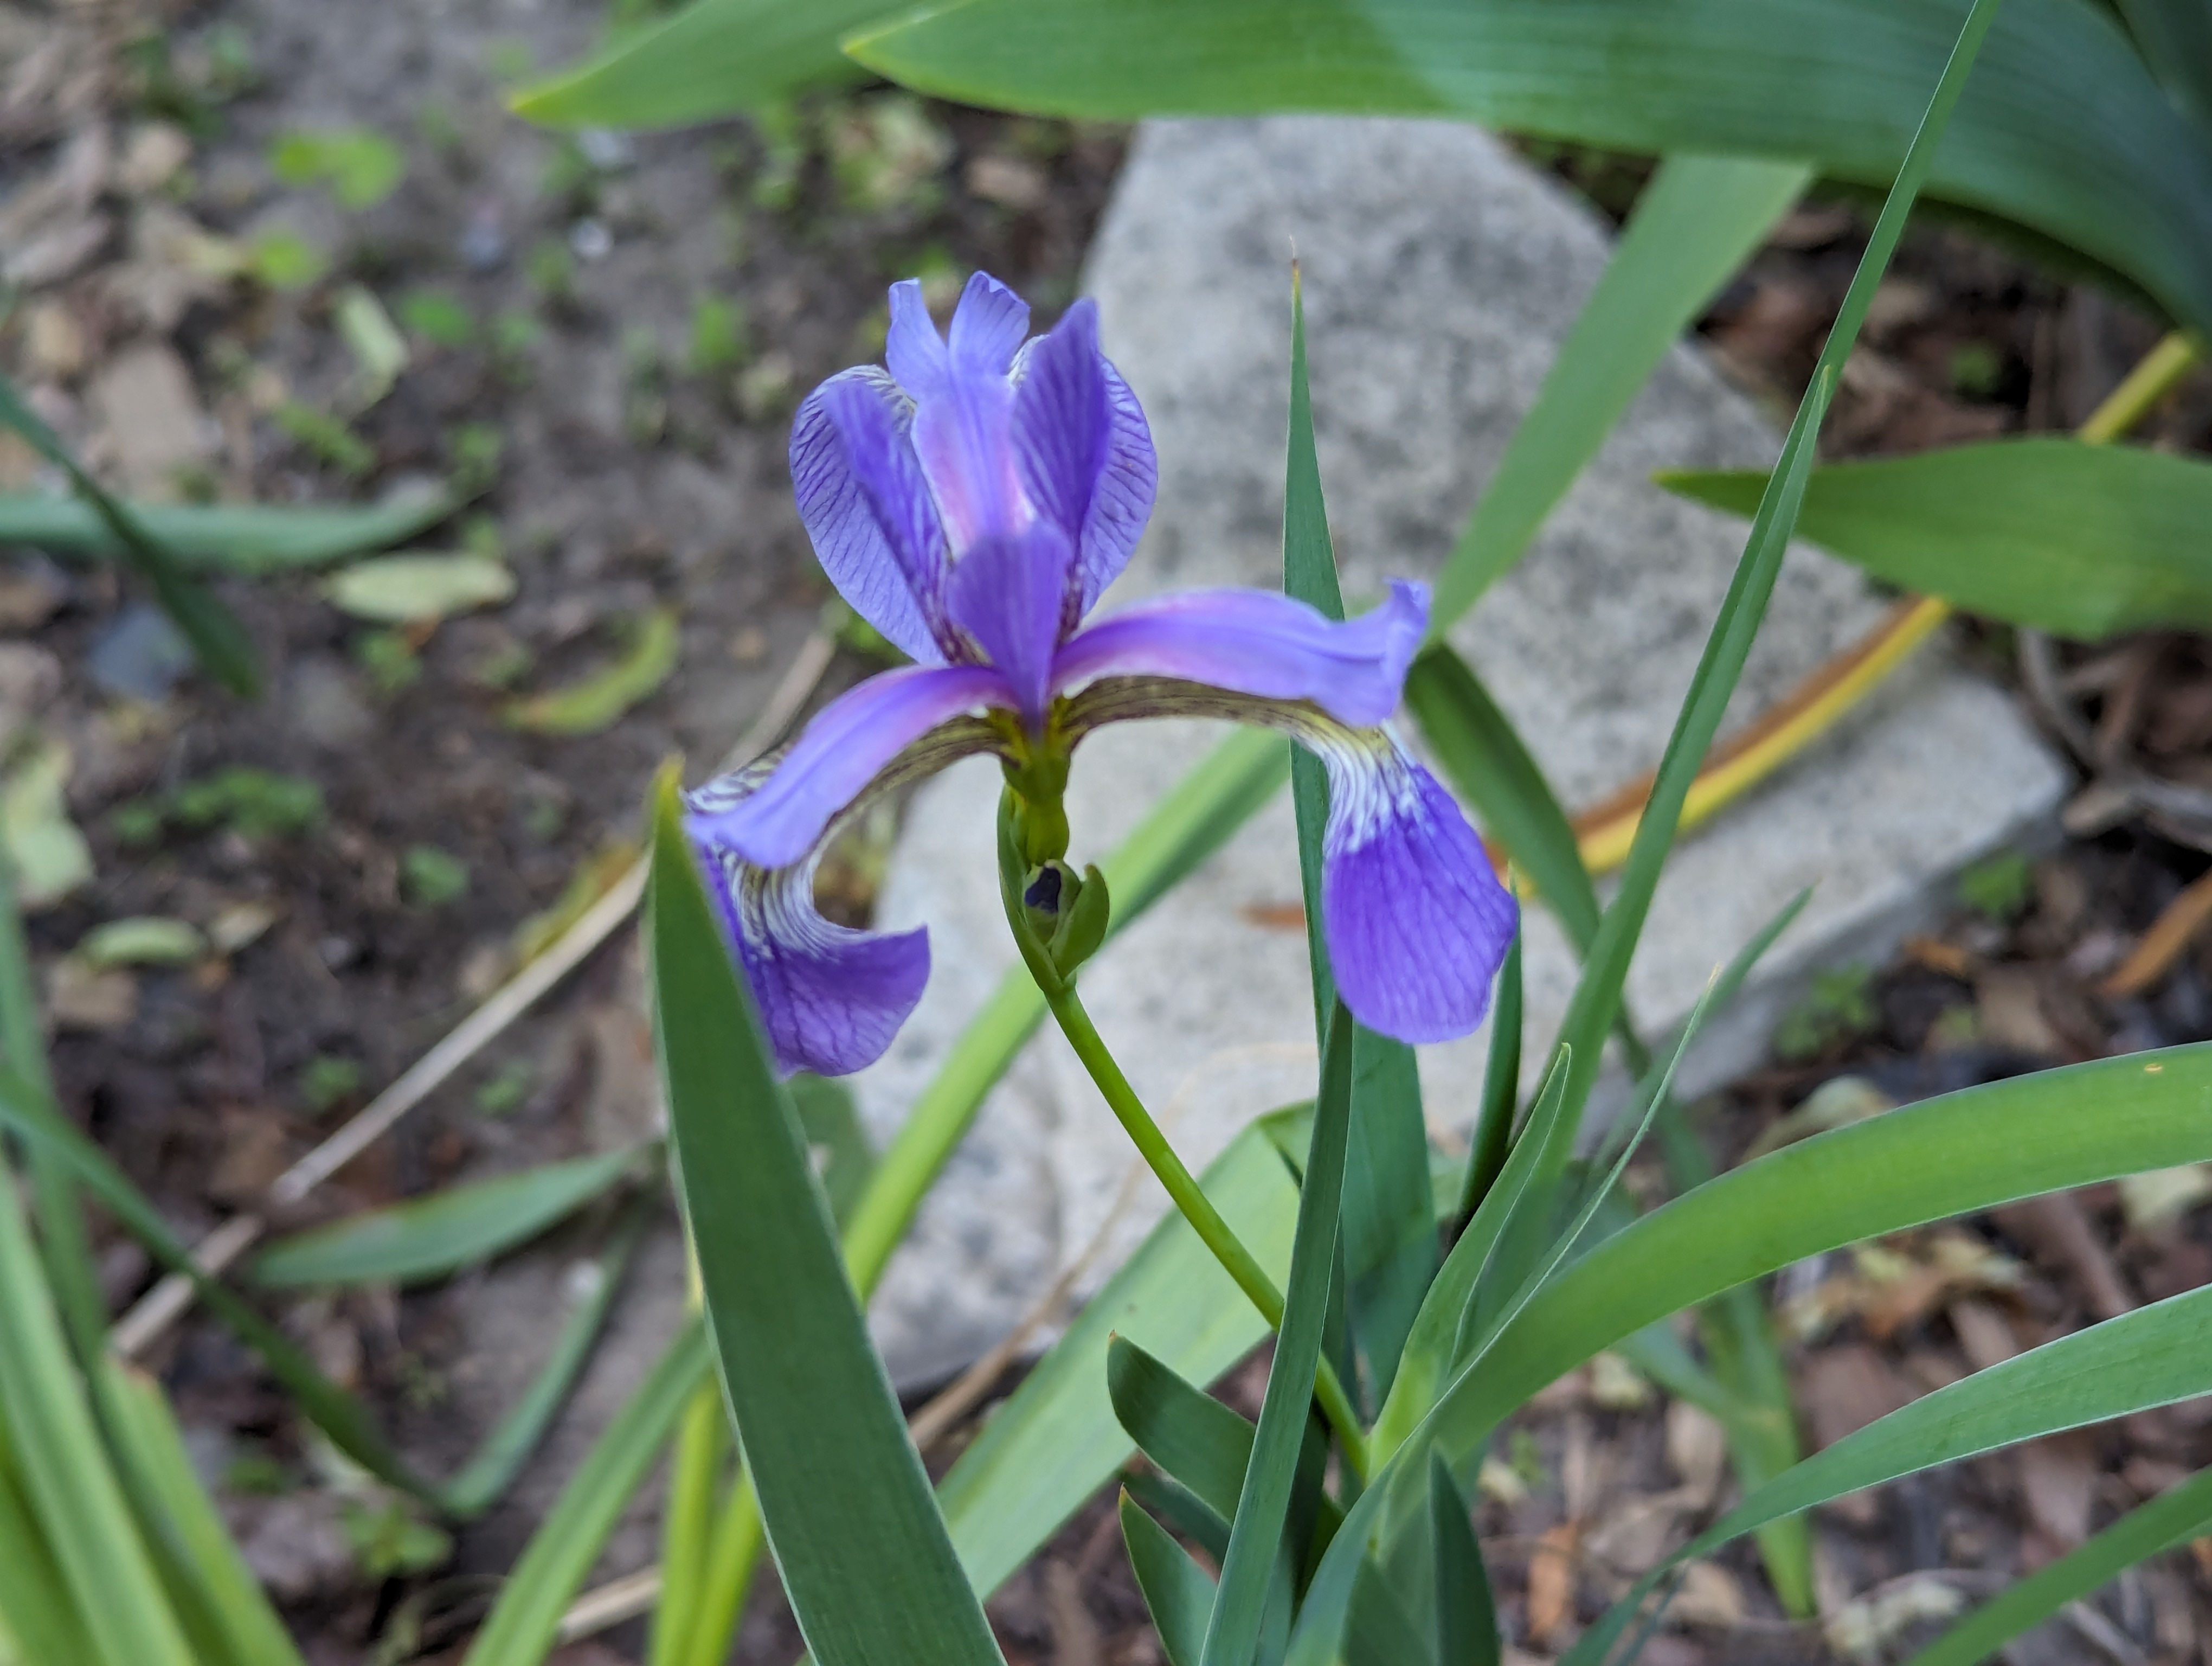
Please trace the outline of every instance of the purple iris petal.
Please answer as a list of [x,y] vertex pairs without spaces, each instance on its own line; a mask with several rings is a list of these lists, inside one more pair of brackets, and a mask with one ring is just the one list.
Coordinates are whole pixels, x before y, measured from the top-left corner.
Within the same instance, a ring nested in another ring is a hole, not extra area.
[[885,347],[885,362],[891,377],[916,399],[939,392],[949,372],[950,360],[946,347],[930,315],[919,279],[907,279],[893,284],[889,290],[889,321]]
[[1059,635],[1071,556],[1070,542],[1051,524],[1038,521],[1020,535],[988,534],[955,564],[948,591],[946,608],[952,622],[969,635],[1010,686],[1025,718],[1035,727],[1042,719]]
[[823,569],[850,605],[888,639],[923,664],[942,664],[940,598],[945,579],[945,537],[910,438],[912,404],[883,372],[865,367],[833,376],[809,396],[799,411],[791,436],[790,459],[797,504]]
[[1071,589],[1064,623],[1069,631],[1124,566],[1150,514],[1157,486],[1157,466],[1146,421],[1133,396],[1098,350],[1095,302],[1079,301],[1052,331],[1028,345],[1018,363],[1012,437],[1021,484],[1038,514],[1058,526],[1077,549],[1077,581]]
[[1487,1009],[1491,987],[1516,927],[1517,904],[1496,876],[1480,840],[1445,789],[1383,733],[1356,744],[1318,746],[1330,775],[1331,807],[1324,840],[1323,919],[1334,973],[1348,1008],[1368,1028],[1413,1044],[1443,1041],[1472,1032]]
[[1383,722],[1398,704],[1407,669],[1425,628],[1428,597],[1425,586],[1394,581],[1386,603],[1354,620],[1335,623],[1304,604],[1275,593],[1235,589],[1178,593],[1141,602],[1084,630],[1063,646],[1054,670],[1055,692],[1103,676],[1142,676],[1178,678],[1269,699],[1311,701],[1342,723],[1364,727]]
[[764,868],[781,868],[801,861],[814,849],[830,822],[908,745],[951,719],[984,706],[1015,707],[1018,703],[1004,676],[990,666],[908,667],[879,674],[848,690],[817,715],[757,789],[733,803],[695,803],[685,824],[696,841],[728,846],[750,863]]
[[813,907],[811,892],[815,861],[772,873],[753,866],[726,847],[702,842],[696,848],[783,1072],[807,1069],[826,1075],[848,1073],[872,1063],[887,1049],[923,993],[931,964],[926,930],[881,935],[839,926],[824,919]]
[[950,358],[960,370],[975,374],[1006,375],[1029,330],[1030,307],[1012,289],[979,270],[969,278],[954,313],[950,330]]

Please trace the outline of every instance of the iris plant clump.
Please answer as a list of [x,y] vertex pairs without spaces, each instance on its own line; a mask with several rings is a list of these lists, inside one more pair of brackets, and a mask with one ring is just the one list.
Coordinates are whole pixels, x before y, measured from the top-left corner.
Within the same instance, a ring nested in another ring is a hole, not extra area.
[[921,997],[930,964],[926,930],[875,934],[830,924],[812,907],[812,873],[834,829],[874,797],[976,752],[1000,757],[1009,791],[1024,913],[1067,970],[1103,928],[1103,881],[1066,867],[1070,833],[1062,799],[1074,752],[1085,736],[1107,723],[1163,715],[1218,717],[1284,731],[1324,761],[1331,784],[1322,905],[1331,958],[1346,1006],[1368,1028],[1406,1042],[1437,1042],[1474,1029],[1516,923],[1516,907],[1455,802],[1387,727],[1428,620],[1426,587],[1397,581],[1380,607],[1343,623],[1279,593],[1232,587],[1170,593],[1089,617],[1133,552],[1154,503],[1158,467],[1143,410],[1098,346],[1096,307],[1081,300],[1047,333],[1027,339],[1029,307],[1003,283],[976,273],[941,338],[914,280],[892,287],[886,365],[844,370],[813,392],[798,412],[790,451],[799,507],[823,567],[848,604],[915,663],[872,678],[827,707],[781,755],[706,784],[688,795],[688,830],[714,883],[726,926],[783,1069],[848,1073],[880,1056]]

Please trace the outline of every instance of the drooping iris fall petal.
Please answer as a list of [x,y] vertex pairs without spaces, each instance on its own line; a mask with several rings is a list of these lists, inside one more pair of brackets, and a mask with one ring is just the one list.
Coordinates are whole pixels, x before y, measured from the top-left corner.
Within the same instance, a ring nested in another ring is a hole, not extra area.
[[1401,581],[1382,605],[1349,622],[1334,622],[1307,605],[1279,593],[1242,588],[1174,593],[1133,605],[1085,629],[1061,649],[1054,673],[1056,690],[1103,677],[1145,676],[1177,678],[1269,699],[1311,701],[1342,723],[1367,727],[1385,721],[1397,704],[1408,666],[1427,623],[1426,587]]
[[[685,826],[696,841],[727,848],[758,867],[775,869],[798,864],[812,854],[833,821],[903,752],[959,717],[987,706],[1012,707],[1017,703],[1002,674],[988,666],[905,668],[879,674],[849,690],[817,714],[760,784],[740,796],[709,797],[704,788],[693,796]],[[987,744],[981,738],[957,751],[947,749],[936,768]]]

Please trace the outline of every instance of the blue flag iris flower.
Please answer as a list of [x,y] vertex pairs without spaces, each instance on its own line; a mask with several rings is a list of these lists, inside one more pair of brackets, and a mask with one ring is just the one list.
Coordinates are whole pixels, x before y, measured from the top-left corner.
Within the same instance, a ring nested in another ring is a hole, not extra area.
[[875,797],[976,752],[997,754],[1034,827],[1060,825],[1058,856],[1066,846],[1059,795],[1075,746],[1103,723],[1156,716],[1215,716],[1284,731],[1322,759],[1330,783],[1322,906],[1331,960],[1346,1005],[1369,1028],[1409,1043],[1443,1041],[1474,1029],[1516,921],[1516,905],[1455,801],[1386,727],[1428,622],[1425,587],[1395,581],[1380,607],[1343,623],[1279,593],[1232,587],[1168,594],[1085,620],[1136,547],[1156,496],[1157,459],[1143,410],[1098,346],[1096,307],[1079,301],[1048,333],[1028,339],[1029,307],[1007,287],[979,272],[968,283],[944,338],[912,280],[892,287],[886,362],[833,375],[799,410],[790,447],[797,504],[823,569],[849,605],[915,663],[870,678],[826,707],[787,750],[687,793],[687,824],[783,1068],[845,1074],[878,1059],[919,1001],[930,969],[927,930],[876,934],[830,923],[813,907],[813,873],[836,827]]

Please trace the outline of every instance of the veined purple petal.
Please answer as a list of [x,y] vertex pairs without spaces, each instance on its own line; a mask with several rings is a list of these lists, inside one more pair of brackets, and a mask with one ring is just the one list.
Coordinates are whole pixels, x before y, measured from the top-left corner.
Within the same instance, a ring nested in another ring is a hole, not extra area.
[[891,285],[889,293],[889,322],[885,347],[885,360],[890,376],[916,400],[938,392],[950,371],[950,356],[930,315],[919,279],[906,279]]
[[988,534],[955,563],[947,594],[947,611],[951,622],[967,633],[1009,684],[1024,714],[1033,725],[1042,717],[1058,641],[1071,556],[1070,543],[1054,526],[1040,520],[1019,535]]
[[1348,1008],[1367,1027],[1410,1043],[1443,1041],[1469,1033],[1480,1024],[1517,921],[1517,903],[1497,877],[1480,840],[1448,792],[1385,733],[1366,738],[1367,745],[1320,748],[1330,777],[1331,805],[1324,842],[1323,919],[1334,973]]
[[1096,303],[1079,300],[1049,332],[1027,344],[1017,362],[1012,436],[1021,484],[1038,514],[1059,526],[1076,548],[1075,582],[1071,588],[1063,626],[1070,632],[1127,561],[1150,514],[1157,488],[1157,464],[1144,414],[1126,384],[1098,350]]
[[1087,628],[1062,646],[1052,682],[1055,692],[1103,677],[1139,676],[1176,678],[1269,699],[1310,701],[1341,722],[1363,727],[1384,721],[1398,704],[1407,666],[1426,625],[1426,587],[1395,581],[1386,603],[1352,621],[1334,623],[1307,605],[1275,593],[1242,588],[1179,593],[1142,602]]
[[987,534],[1022,531],[1029,517],[1015,477],[1010,441],[1012,390],[1003,377],[975,376],[956,369],[946,377],[941,392],[918,398],[913,433],[915,448],[956,555],[965,551]]
[[849,1073],[874,1061],[888,1047],[922,994],[931,965],[927,931],[872,934],[826,921],[813,907],[811,887],[817,858],[773,873],[754,866],[727,846],[694,838],[702,868],[784,1073],[805,1068],[826,1075]]
[[866,366],[833,376],[806,398],[795,419],[789,448],[796,503],[824,571],[846,600],[885,637],[922,664],[942,664],[942,602],[945,564],[945,534],[911,441],[912,404],[884,372]]
[[818,714],[757,787],[742,795],[704,788],[692,797],[686,828],[699,842],[727,846],[756,866],[779,869],[800,861],[814,849],[831,821],[912,743],[959,716],[988,706],[1014,708],[1018,704],[1005,678],[990,666],[913,666],[882,673],[848,691]]
[[1366,1026],[1410,1043],[1441,1041],[1469,1032],[1480,1023],[1517,919],[1517,909],[1452,797],[1381,727],[1344,725],[1306,701],[1257,697],[1194,682],[1137,676],[1103,678],[1073,697],[1061,720],[1072,743],[1109,722],[1164,716],[1213,717],[1275,728],[1290,735],[1322,759],[1330,781],[1330,807],[1323,840],[1322,919],[1335,976],[1349,1009]]
[[979,270],[968,280],[950,325],[950,358],[957,369],[971,374],[1005,376],[1028,331],[1030,308],[1012,289]]

